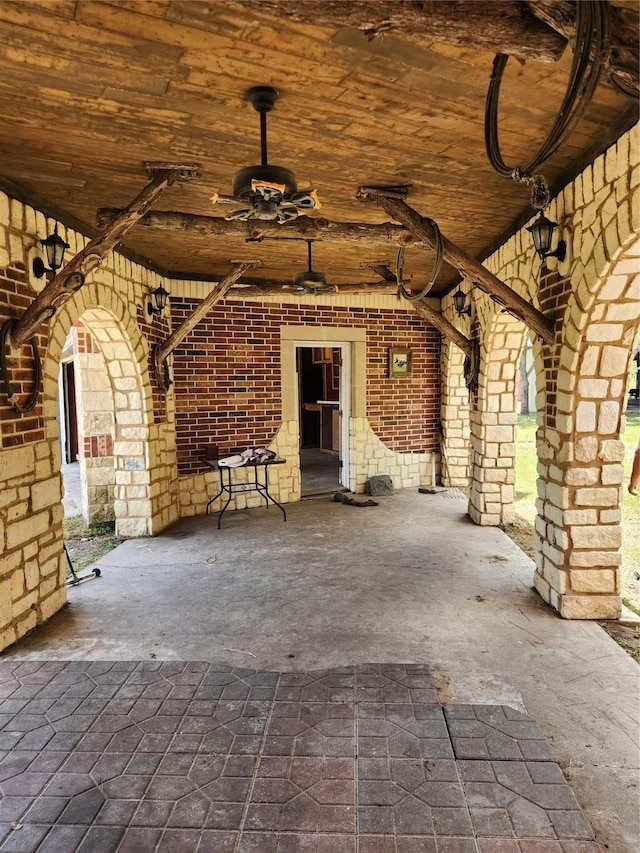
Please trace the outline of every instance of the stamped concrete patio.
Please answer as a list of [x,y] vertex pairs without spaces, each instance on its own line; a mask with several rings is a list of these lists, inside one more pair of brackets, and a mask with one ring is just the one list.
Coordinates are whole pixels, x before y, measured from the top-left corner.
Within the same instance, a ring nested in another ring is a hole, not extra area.
[[639,849],[638,814],[639,667],[595,623],[562,621],[531,591],[532,563],[499,529],[475,527],[466,517],[464,499],[405,491],[364,509],[322,499],[287,506],[287,523],[276,508],[227,513],[218,532],[214,517],[185,519],[152,540],[130,540],[99,561],[103,576],[69,589],[70,606],[0,658],[0,816],[3,851],[128,851],[274,853],[517,853],[630,853]]

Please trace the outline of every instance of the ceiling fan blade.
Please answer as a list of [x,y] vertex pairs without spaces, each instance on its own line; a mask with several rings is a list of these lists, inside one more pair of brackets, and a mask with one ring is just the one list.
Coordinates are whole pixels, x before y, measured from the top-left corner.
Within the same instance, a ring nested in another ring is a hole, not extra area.
[[287,207],[279,206],[276,221],[281,224],[285,222],[290,221],[294,219],[299,215],[299,211],[296,207],[290,206]]
[[246,220],[252,217],[254,213],[253,208],[247,208],[237,211],[233,212],[225,216],[225,221],[240,220]]
[[210,198],[212,204],[220,203],[227,204],[246,204],[246,201],[231,195],[226,195],[214,193]]
[[335,291],[336,289],[333,285],[318,286],[310,285],[306,285],[302,288],[302,292],[308,295],[318,295]]
[[309,192],[300,192],[296,193],[291,196],[291,203],[297,207],[303,209],[319,209],[321,205],[317,195],[317,191],[314,190]]

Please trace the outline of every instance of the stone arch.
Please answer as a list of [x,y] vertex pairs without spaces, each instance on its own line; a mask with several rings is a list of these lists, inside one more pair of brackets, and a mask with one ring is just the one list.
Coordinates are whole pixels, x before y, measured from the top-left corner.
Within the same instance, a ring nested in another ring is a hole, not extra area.
[[[538,547],[539,558],[534,584],[542,596],[567,618],[617,618],[620,613],[620,498],[623,475],[624,444],[619,440],[623,422],[625,390],[635,339],[640,328],[640,235],[633,233],[615,250],[608,243],[605,256],[594,252],[601,261],[594,277],[592,264],[582,268],[565,310],[559,352],[554,407],[547,407],[547,417],[538,434],[538,453],[540,461]],[[596,239],[604,240],[602,232]]]
[[[116,535],[123,537],[150,535],[153,531],[153,510],[151,498],[151,479],[149,441],[153,415],[148,363],[148,344],[141,334],[136,322],[128,312],[126,304],[113,289],[97,284],[87,285],[56,314],[51,326],[50,342],[44,364],[43,401],[48,433],[57,432],[57,425],[51,416],[56,409],[57,375],[61,351],[69,329],[80,320],[100,349],[111,395],[112,429],[110,453],[113,459],[114,502],[113,511],[116,523]],[[88,485],[99,485],[99,473]],[[106,390],[102,385],[99,394]]]

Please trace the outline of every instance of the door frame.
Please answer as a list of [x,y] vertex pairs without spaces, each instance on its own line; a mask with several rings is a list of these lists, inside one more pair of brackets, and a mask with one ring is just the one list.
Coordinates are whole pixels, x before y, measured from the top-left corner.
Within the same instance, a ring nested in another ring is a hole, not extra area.
[[[327,341],[324,345],[332,349],[339,349],[341,361],[340,369],[339,396],[340,430],[339,483],[349,489],[350,452],[349,437],[350,433],[349,426],[351,414],[351,391],[349,378],[351,374],[351,343],[347,341]],[[309,340],[295,340],[293,348],[294,370],[296,377],[298,365],[297,356],[297,350],[301,348],[318,348],[320,342]],[[295,399],[295,409],[300,430],[300,413],[299,384],[296,380],[294,389]]]

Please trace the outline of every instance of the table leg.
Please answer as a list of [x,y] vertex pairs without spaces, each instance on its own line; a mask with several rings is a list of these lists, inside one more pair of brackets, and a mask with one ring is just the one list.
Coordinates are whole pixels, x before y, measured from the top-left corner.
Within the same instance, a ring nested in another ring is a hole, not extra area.
[[[265,464],[264,469],[265,475],[264,490],[264,494],[268,508],[269,500],[279,508],[283,515],[285,523],[287,519],[285,509],[280,503],[273,498],[268,489],[268,472],[269,466]],[[257,466],[256,468],[256,480],[257,478]]]

